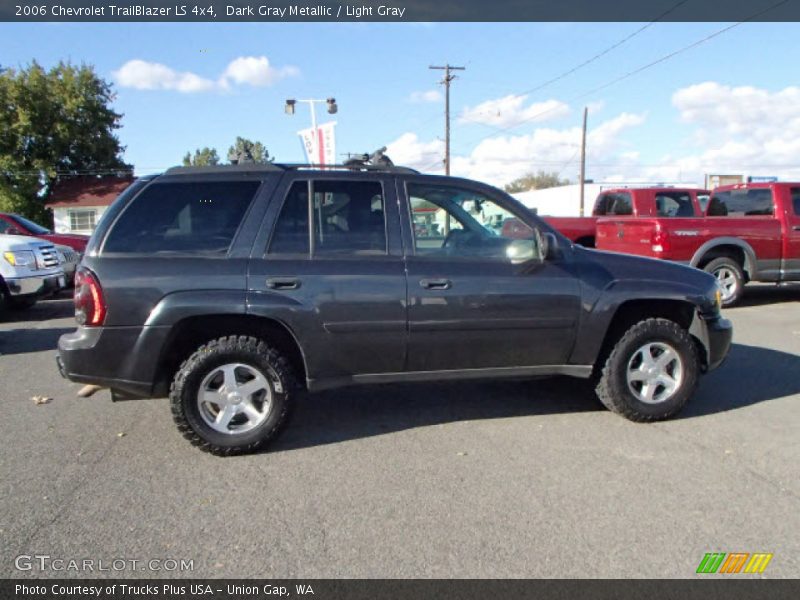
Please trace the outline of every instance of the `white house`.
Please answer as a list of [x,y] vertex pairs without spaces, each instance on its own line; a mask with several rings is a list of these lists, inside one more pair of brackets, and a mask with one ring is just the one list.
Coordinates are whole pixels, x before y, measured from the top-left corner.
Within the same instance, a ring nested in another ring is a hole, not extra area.
[[95,227],[100,217],[117,196],[133,182],[132,177],[118,177],[114,176],[94,177],[80,176],[60,179],[55,185],[48,202],[47,207],[53,210],[54,223],[54,232],[59,233],[68,233],[91,234]]

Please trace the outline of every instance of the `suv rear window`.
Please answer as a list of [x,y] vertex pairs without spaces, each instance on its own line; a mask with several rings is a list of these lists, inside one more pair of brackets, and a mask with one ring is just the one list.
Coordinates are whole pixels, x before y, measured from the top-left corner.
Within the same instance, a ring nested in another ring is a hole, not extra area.
[[626,192],[622,193],[602,193],[597,198],[593,212],[593,216],[616,215],[632,215],[632,203],[630,194]]
[[245,213],[260,184],[258,181],[213,182],[153,183],[134,199],[121,215],[110,232],[103,247],[103,252],[114,253],[143,253],[147,254],[164,252],[185,253],[226,254]]
[[772,193],[769,188],[752,188],[750,189],[739,189],[716,192],[712,193],[707,212],[707,216],[773,216],[773,202]]
[[655,197],[656,208],[658,217],[694,217],[694,208],[691,197],[688,193],[680,192],[658,192]]

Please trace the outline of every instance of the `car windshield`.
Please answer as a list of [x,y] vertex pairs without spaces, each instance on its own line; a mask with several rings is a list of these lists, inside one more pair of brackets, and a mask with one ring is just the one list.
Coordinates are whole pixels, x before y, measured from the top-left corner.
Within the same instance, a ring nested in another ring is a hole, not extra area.
[[51,231],[21,216],[17,215],[10,215],[11,218],[24,229],[29,231],[36,235],[41,235],[50,234]]

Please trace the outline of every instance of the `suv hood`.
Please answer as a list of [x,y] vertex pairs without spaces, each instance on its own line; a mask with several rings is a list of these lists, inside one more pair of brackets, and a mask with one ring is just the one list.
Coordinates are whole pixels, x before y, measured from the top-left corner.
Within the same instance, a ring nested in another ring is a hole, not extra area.
[[699,269],[680,264],[659,259],[643,257],[613,252],[588,249],[576,246],[576,251],[580,253],[582,259],[597,266],[600,270],[605,272],[608,283],[614,282],[635,280],[644,283],[648,281],[665,283],[690,289],[703,295],[715,292],[717,283],[713,276]]

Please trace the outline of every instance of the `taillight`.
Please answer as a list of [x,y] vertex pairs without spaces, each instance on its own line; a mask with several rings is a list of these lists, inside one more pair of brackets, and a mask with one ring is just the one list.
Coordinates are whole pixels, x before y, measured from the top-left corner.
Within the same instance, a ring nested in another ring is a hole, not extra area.
[[670,251],[670,241],[668,232],[660,229],[655,229],[651,236],[651,247],[653,252],[658,253],[665,253]]
[[99,283],[96,278],[91,272],[84,270],[76,271],[74,285],[75,289],[74,296],[75,316],[76,320],[80,325],[89,326],[98,326],[103,324],[106,314],[106,306],[102,290]]

